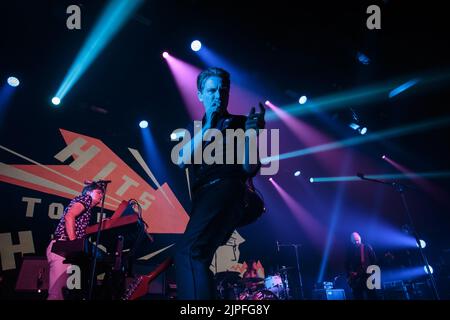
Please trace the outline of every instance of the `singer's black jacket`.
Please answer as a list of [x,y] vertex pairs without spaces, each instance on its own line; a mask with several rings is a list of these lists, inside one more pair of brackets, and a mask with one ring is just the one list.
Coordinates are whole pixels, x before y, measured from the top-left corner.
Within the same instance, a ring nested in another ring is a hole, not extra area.
[[[245,124],[248,117],[241,115],[234,115],[227,113],[225,113],[218,118],[216,122],[212,127],[221,131],[223,136],[223,164],[205,164],[203,160],[201,164],[194,164],[194,154],[191,158],[191,164],[186,166],[189,170],[189,178],[192,192],[194,193],[203,186],[216,180],[231,177],[236,177],[240,179],[244,182],[250,177],[244,169],[242,164],[237,164],[238,145],[237,140],[235,140],[234,147],[234,164],[226,164],[227,143],[226,134],[226,129],[242,129],[245,133]],[[193,140],[194,134],[194,126],[192,122],[188,127],[188,130]],[[213,141],[205,141],[202,150],[212,142]],[[205,117],[203,117],[203,124],[205,121]]]

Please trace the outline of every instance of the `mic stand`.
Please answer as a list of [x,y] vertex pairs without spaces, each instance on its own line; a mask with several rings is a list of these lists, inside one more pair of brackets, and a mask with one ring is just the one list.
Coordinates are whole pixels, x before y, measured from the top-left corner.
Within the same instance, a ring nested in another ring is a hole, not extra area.
[[427,258],[423,249],[420,243],[420,239],[416,230],[414,226],[413,221],[409,207],[406,200],[405,191],[407,188],[415,190],[416,189],[397,182],[388,182],[376,179],[368,178],[361,174],[356,175],[363,180],[374,182],[390,186],[394,188],[400,195],[402,202],[404,208],[411,228],[412,233],[415,239],[418,246],[421,257],[425,265],[429,279],[431,283],[432,290],[436,300],[440,300],[435,280],[430,269]]
[[300,268],[299,257],[298,248],[302,245],[300,244],[281,244],[277,243],[277,247],[289,246],[294,248],[295,250],[296,261],[298,274],[300,289],[300,296],[301,300],[304,300],[303,286],[301,273]]
[[104,203],[106,195],[107,188],[107,184],[105,184],[105,189],[103,194],[101,207],[100,216],[100,221],[98,224],[98,228],[96,236],[96,241],[94,246],[93,259],[90,277],[89,289],[88,296],[88,300],[92,300],[93,289],[94,285],[96,267],[98,248],[103,221]]

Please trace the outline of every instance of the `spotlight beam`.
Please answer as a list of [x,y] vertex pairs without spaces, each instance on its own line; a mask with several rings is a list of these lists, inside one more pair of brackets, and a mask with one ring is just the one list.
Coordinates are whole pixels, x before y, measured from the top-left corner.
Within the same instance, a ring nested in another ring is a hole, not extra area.
[[172,55],[166,54],[165,60],[174,79],[175,83],[184,103],[187,110],[192,120],[202,119],[203,113],[202,109],[201,104],[198,100],[195,94],[193,94],[197,92],[196,79],[201,70],[195,66],[181,60]]
[[391,98],[410,88],[419,82],[419,79],[414,79],[407,82],[392,90],[389,94],[389,98]]
[[[368,175],[364,175],[364,177],[371,179],[391,180],[396,179],[400,180],[401,179],[414,179],[419,177],[422,178],[427,178],[442,179],[450,177],[450,171],[439,171],[437,172],[432,172],[396,174],[386,174]],[[336,182],[357,181],[363,181],[360,177],[356,176],[337,176],[335,177],[313,177],[313,183],[324,182]]]
[[1,121],[3,117],[2,115],[4,110],[5,112],[4,106],[8,105],[12,97],[16,90],[16,88],[9,85],[10,84],[4,84],[0,89],[0,119]]
[[[399,94],[395,90],[401,87],[402,91],[416,84],[419,78],[422,86],[438,83],[444,83],[450,79],[450,70],[446,70],[432,71],[419,75],[408,76],[412,80],[403,84],[404,87],[398,85],[398,82],[405,81],[400,79],[381,82],[371,85],[357,88],[340,93],[331,94],[321,97],[315,98],[314,101],[304,105],[300,109],[297,102],[281,108],[293,116],[300,116],[312,113],[322,112],[370,103],[387,99],[390,94]],[[266,114],[266,121],[272,121],[277,120],[276,114],[270,112]],[[431,89],[438,87],[434,86]]]
[[132,14],[144,1],[142,0],[111,0],[102,14],[100,18],[94,27],[74,61],[58,90],[55,96],[60,98],[62,100],[68,92],[84,73],[110,41]]
[[347,139],[340,141],[319,145],[282,154],[276,157],[272,156],[261,160],[267,162],[275,160],[282,160],[299,157],[340,148],[358,145],[369,142],[375,141],[392,137],[396,137],[421,131],[446,125],[450,123],[450,116],[445,118],[439,118],[412,124],[397,128],[393,128],[370,134]]
[[[297,102],[293,104],[283,107],[283,110],[293,116],[300,116],[320,111],[327,111],[347,107],[349,104],[354,105],[362,104],[379,100],[384,99],[386,95],[393,87],[392,85],[374,85],[374,86],[355,89],[344,93],[333,94],[319,98],[314,99],[314,101],[304,105],[300,109]],[[276,114],[266,114],[266,120],[270,121],[276,120]]]
[[[415,176],[417,177],[411,177],[416,184],[422,189],[428,193],[438,201],[444,204],[448,204],[448,200],[449,196],[447,192],[436,185],[433,184],[429,181],[421,177]],[[414,175],[413,170],[409,169],[390,158],[385,155],[381,158],[391,165],[402,173]]]
[[130,152],[135,158],[152,181],[157,187],[159,191],[163,194],[164,197],[172,207],[174,207],[173,203],[171,201],[168,196],[165,192],[148,166],[141,155],[140,154],[138,150],[130,148],[127,148]]
[[[338,188],[334,201],[328,232],[321,263],[318,276],[318,282],[322,282],[328,262],[329,257],[330,253],[336,230],[337,222],[338,222],[343,204],[343,200],[346,192],[346,185],[342,184]],[[348,169],[351,164],[351,159],[349,155],[346,155],[341,165],[340,172],[344,172]]]
[[[329,143],[334,140],[318,130],[304,121],[296,118],[287,113],[283,110],[269,101],[266,101],[266,105],[274,112],[275,112],[280,119],[286,126],[294,136],[296,138],[301,142],[301,144],[307,147],[312,147],[318,145],[324,145]],[[328,169],[334,171],[337,163],[333,159],[342,157],[341,152],[336,150],[331,156],[327,157],[323,157],[317,156],[317,159],[323,167]]]
[[272,184],[277,192],[280,196],[289,209],[291,213],[296,220],[302,227],[304,231],[312,241],[316,244],[320,246],[322,243],[322,235],[326,232],[322,224],[304,207],[291,195],[281,186],[272,178],[268,179]]

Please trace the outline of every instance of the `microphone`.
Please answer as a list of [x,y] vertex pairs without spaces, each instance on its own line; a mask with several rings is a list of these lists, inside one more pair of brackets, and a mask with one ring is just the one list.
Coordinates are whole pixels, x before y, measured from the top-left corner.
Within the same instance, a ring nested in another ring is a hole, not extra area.
[[276,243],[277,247],[277,252],[279,252],[279,242],[277,239]]
[[39,271],[37,278],[37,285],[38,291],[40,294],[43,285],[44,269],[45,268],[40,268]]
[[219,115],[219,111],[214,111],[211,115],[211,127],[209,128],[215,128],[217,124],[217,120]]
[[364,178],[364,174],[362,173],[357,173],[357,176],[362,179]]

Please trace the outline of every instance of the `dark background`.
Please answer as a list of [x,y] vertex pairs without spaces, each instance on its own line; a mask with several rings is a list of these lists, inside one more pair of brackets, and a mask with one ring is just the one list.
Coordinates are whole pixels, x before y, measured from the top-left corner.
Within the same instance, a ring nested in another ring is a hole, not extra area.
[[[292,92],[305,94],[311,99],[385,81],[430,72],[443,76],[449,71],[448,25],[443,4],[402,1],[367,2],[285,1],[270,2],[146,1],[107,46],[68,94],[61,108],[53,108],[49,102],[106,3],[102,1],[18,1],[1,3],[0,79],[16,74],[21,83],[10,104],[2,109],[0,135],[2,144],[45,164],[55,164],[53,154],[65,146],[57,129],[62,128],[100,139],[137,172],[145,176],[127,152],[127,147],[143,147],[137,123],[147,118],[167,166],[168,176],[156,176],[169,184],[186,209],[189,205],[184,176],[170,161],[170,132],[190,121],[169,69],[161,56],[161,51],[168,50],[179,58],[200,68],[206,67],[190,48],[190,42],[197,38],[236,65],[259,86],[266,89],[261,93],[281,105],[296,102]],[[385,153],[414,172],[449,170],[448,126],[342,149],[351,161],[341,170],[342,158],[334,159],[337,169],[331,171],[320,166],[313,155],[281,161],[279,173],[273,178],[328,229],[339,189],[342,193],[329,262],[324,275],[324,281],[343,274],[343,253],[351,232],[364,221],[375,226],[381,221],[401,233],[401,226],[407,222],[398,194],[388,187],[360,182],[309,184],[309,177],[354,175],[358,172],[381,173],[398,173],[394,168],[379,158]],[[325,247],[313,245],[265,176],[257,179],[257,185],[265,196],[268,213],[256,223],[239,231],[246,240],[241,246],[241,261],[252,258],[261,260],[269,274],[279,265],[295,266],[294,252],[286,247],[277,255],[275,242],[302,244],[300,255],[306,296],[310,296],[320,268]],[[356,110],[372,132],[438,117],[448,116],[449,83],[444,80],[425,86],[418,85],[395,98],[366,103]],[[427,241],[427,253],[438,277],[442,296],[449,297],[448,280],[450,239],[448,231],[450,225],[448,197],[438,201],[431,193],[411,191],[407,195],[417,229]],[[37,254],[42,254],[53,226],[45,216],[31,221],[24,218],[21,196],[42,197],[45,203],[66,201],[3,183],[0,187],[2,202],[0,232],[39,230],[33,233]],[[338,122],[339,131],[315,115],[306,115],[301,119],[337,140],[355,135]],[[66,28],[66,6],[77,3],[82,9],[82,30],[71,31]],[[366,29],[366,7],[378,3],[382,12],[382,30]],[[281,153],[303,148],[282,129]],[[10,164],[25,163],[1,150],[1,161]],[[431,183],[447,193],[449,185],[448,179],[435,179]],[[361,65],[355,56],[359,50],[371,58],[370,65]],[[373,246],[380,258],[393,247]],[[173,242],[177,235],[159,235],[161,243]],[[384,233],[374,231],[367,238],[368,243]],[[93,111],[92,106],[107,109],[107,115]],[[336,120],[336,112],[329,112],[325,116]],[[292,175],[297,169],[302,171],[300,178]],[[270,127],[277,127],[281,122],[273,122]],[[327,151],[319,157],[331,156]]]

